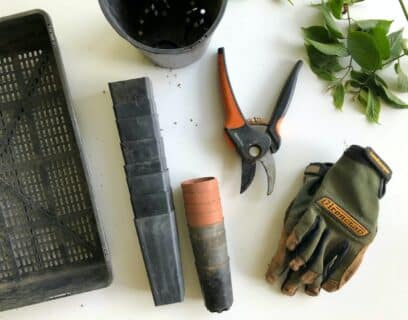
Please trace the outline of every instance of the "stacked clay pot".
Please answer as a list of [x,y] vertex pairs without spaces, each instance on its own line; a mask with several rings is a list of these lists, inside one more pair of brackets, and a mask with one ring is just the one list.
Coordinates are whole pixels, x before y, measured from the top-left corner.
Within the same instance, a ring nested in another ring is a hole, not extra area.
[[195,262],[199,278],[207,309],[212,312],[220,312],[228,310],[232,306],[233,298],[229,260],[224,223],[223,213],[217,179],[211,177],[195,179],[186,181],[182,183],[182,187],[186,216],[195,258]]

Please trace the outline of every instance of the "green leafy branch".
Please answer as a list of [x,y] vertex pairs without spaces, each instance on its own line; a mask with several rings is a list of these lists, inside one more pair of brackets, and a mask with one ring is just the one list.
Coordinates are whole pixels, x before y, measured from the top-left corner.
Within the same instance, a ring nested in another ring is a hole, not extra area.
[[[403,92],[408,92],[408,77],[401,68],[400,60],[408,54],[408,49],[405,45],[407,41],[403,39],[403,29],[390,33],[390,28],[393,22],[388,20],[354,20],[351,16],[350,7],[354,4],[365,0],[325,0],[318,4],[312,6],[318,9],[324,21],[323,25],[317,25],[303,28],[304,39],[311,69],[320,78],[329,82],[329,89],[332,93],[334,106],[338,109],[342,109],[346,94],[353,94],[353,100],[360,104],[364,113],[369,121],[378,123],[382,102],[394,108],[403,109],[408,108],[408,104],[399,98],[379,74],[380,71],[394,64],[394,69],[397,76],[398,89]],[[347,25],[343,27],[345,20]]]

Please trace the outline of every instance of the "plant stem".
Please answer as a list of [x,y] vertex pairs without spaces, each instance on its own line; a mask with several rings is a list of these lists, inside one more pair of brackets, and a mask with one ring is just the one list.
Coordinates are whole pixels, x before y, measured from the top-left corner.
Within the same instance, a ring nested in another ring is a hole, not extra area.
[[343,82],[344,80],[350,72],[352,69],[352,64],[353,60],[351,56],[349,62],[349,63],[346,69],[347,69],[346,73],[344,75],[340,80],[340,82]]
[[408,12],[404,4],[403,0],[399,0],[399,2],[401,6],[403,12],[407,21],[408,21]]
[[347,4],[345,4],[344,6],[344,10],[347,14],[348,26],[349,28],[351,24],[351,19],[352,21],[350,14],[350,6]]
[[387,62],[382,65],[382,68],[392,63],[397,60],[398,60],[403,57],[407,55],[404,53],[399,56]]
[[349,74],[352,69],[352,62],[353,60],[351,56],[349,62],[347,66],[344,70],[346,70],[345,74],[339,79],[334,82],[333,84],[328,87],[328,91],[329,90],[333,89],[336,85],[340,84],[344,83],[343,82]]

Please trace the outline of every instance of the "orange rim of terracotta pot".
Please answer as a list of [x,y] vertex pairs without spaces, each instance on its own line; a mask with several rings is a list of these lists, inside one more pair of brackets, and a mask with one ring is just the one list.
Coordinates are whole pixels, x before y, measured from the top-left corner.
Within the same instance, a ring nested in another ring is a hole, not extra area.
[[183,195],[185,203],[185,210],[187,221],[190,226],[197,227],[205,226],[217,223],[222,222],[223,216],[217,179],[210,177],[206,177],[204,178],[194,179],[183,182],[182,185]]

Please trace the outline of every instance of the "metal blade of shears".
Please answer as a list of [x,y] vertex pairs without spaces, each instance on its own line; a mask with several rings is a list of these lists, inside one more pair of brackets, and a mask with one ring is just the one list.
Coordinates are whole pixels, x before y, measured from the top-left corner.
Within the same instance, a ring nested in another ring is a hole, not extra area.
[[267,182],[268,186],[267,193],[268,197],[273,192],[275,183],[276,175],[276,167],[274,157],[272,153],[266,153],[264,157],[259,160],[265,170],[267,178]]
[[252,182],[254,178],[256,171],[256,162],[249,162],[243,159],[242,162],[242,170],[241,183],[241,187],[240,194],[244,193]]

